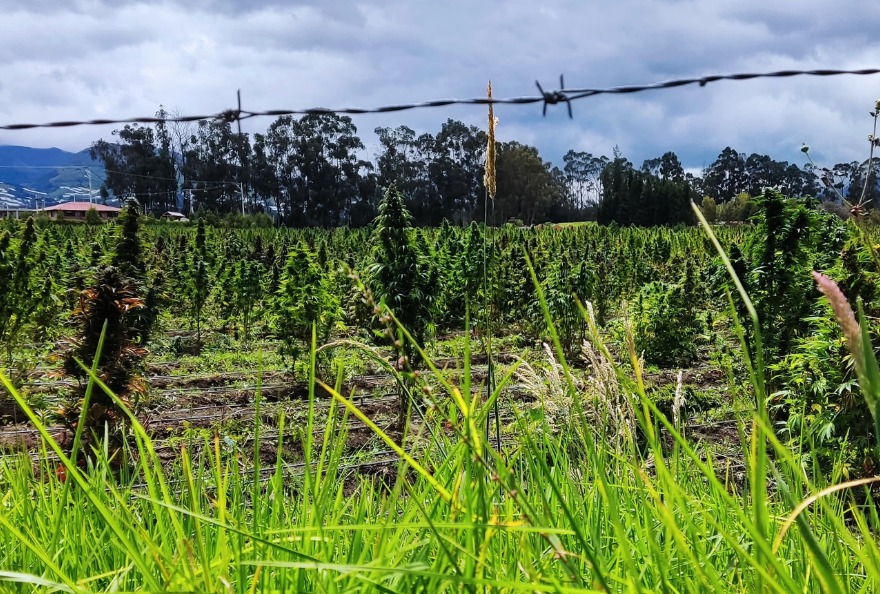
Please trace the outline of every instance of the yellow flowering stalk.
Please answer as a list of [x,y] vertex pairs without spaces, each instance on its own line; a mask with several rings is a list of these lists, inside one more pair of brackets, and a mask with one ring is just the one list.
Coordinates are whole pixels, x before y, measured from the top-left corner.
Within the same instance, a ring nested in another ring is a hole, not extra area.
[[[495,151],[495,128],[497,124],[497,120],[494,115],[493,104],[489,102],[488,121],[488,138],[484,179],[484,183],[489,196],[494,200],[496,193]],[[492,99],[492,86],[490,80],[488,84],[488,98]]]

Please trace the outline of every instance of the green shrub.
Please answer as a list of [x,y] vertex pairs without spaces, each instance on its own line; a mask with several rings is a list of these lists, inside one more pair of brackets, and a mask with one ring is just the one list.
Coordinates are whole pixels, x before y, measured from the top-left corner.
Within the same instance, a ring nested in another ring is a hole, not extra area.
[[708,196],[704,196],[701,205],[701,209],[704,216],[709,223],[714,223],[718,217],[717,205],[715,200]]
[[102,219],[100,215],[95,208],[91,208],[86,212],[85,219],[85,223],[88,225],[99,225],[102,223]]
[[307,352],[311,341],[313,323],[319,344],[325,343],[328,339],[332,328],[339,316],[339,306],[329,291],[330,279],[320,267],[313,252],[301,243],[290,251],[286,265],[281,277],[278,290],[272,300],[274,317],[271,322],[275,333],[281,341],[280,352],[282,357],[289,358],[291,367],[303,353]]
[[847,352],[845,342],[837,324],[831,316],[830,307],[826,307],[826,317],[811,318],[810,332],[798,341],[792,352],[770,367],[773,381],[781,388],[773,394],[772,407],[783,437],[789,438],[794,445],[800,442],[827,468],[841,456],[848,464],[856,463],[860,466],[868,466],[874,441],[872,418],[860,394],[851,356]]
[[[795,341],[790,351],[770,368],[771,378],[778,389],[773,395],[771,403],[783,436],[800,443],[804,450],[810,451],[825,469],[841,459],[848,467],[861,468],[867,473],[876,466],[874,426],[869,408],[860,394],[860,387],[853,361],[838,325],[834,322],[831,308],[825,298],[817,298],[810,303],[814,315],[803,318],[806,329]],[[829,272],[832,277],[842,279],[837,283],[851,304],[860,299],[870,319],[876,319],[878,312],[877,285],[878,273],[868,247],[859,239],[851,238],[846,244],[839,258]],[[861,470],[854,470],[851,474],[862,474]]]
[[[753,303],[760,321],[765,361],[771,364],[791,351],[796,340],[807,332],[808,323],[806,319],[812,314],[818,293],[810,277],[810,270],[827,270],[837,258],[846,238],[846,227],[833,216],[815,209],[814,204],[806,200],[788,198],[772,189],[753,200],[756,210],[752,220],[756,227],[745,243],[741,252],[734,247],[729,251],[733,265]],[[744,329],[753,357],[755,346],[751,325],[745,324]],[[749,319],[744,307],[738,304],[740,319]],[[715,286],[732,288],[728,282],[723,280]]]
[[689,305],[682,285],[654,281],[642,287],[632,305],[630,313],[637,352],[644,353],[646,361],[663,366],[683,366],[693,362],[697,355],[696,340],[699,330],[699,325],[694,312]]

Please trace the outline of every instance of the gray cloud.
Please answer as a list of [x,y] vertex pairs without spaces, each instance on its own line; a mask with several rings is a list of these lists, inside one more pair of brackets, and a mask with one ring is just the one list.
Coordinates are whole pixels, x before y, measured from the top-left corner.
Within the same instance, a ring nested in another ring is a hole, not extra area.
[[[880,65],[880,45],[871,29],[880,21],[880,5],[847,0],[835,3],[807,0],[796,5],[748,0],[591,3],[574,0],[475,2],[333,1],[120,2],[98,1],[14,3],[0,0],[0,123],[151,115],[160,105],[186,113],[215,113],[234,105],[236,88],[242,90],[245,106],[252,109],[357,106],[483,95],[490,76],[498,96],[533,94],[535,78],[552,88],[563,71],[569,86],[596,87],[644,83],[684,76],[790,68],[865,67]],[[559,105],[542,118],[539,107],[499,107],[499,138],[536,144],[546,158],[559,162],[568,148],[608,155],[616,144],[636,163],[674,149],[689,168],[709,164],[725,146],[800,162],[799,143],[809,142],[816,156],[833,162],[867,157],[868,112],[880,93],[880,77],[730,82],[623,97],[600,97],[575,103],[573,122]],[[453,108],[354,118],[368,146],[373,127],[402,124],[434,133],[448,117],[483,127],[486,116],[482,108]],[[110,137],[111,127],[0,133],[0,143],[82,149],[98,137]],[[247,121],[249,131],[265,130],[270,119]]]

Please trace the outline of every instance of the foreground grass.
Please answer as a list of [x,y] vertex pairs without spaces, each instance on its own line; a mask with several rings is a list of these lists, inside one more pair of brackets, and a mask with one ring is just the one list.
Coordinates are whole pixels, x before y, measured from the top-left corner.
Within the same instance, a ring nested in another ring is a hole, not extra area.
[[[44,433],[44,447],[62,457],[61,469],[47,463],[36,470],[24,459],[0,465],[0,589],[6,591],[121,592],[125,591],[274,592],[519,592],[875,592],[880,584],[880,553],[874,536],[880,526],[877,510],[864,485],[849,485],[811,501],[807,498],[842,479],[834,472],[818,486],[807,477],[819,476],[776,441],[759,411],[742,430],[743,477],[702,457],[645,396],[637,361],[632,377],[613,365],[597,333],[592,338],[596,381],[587,389],[576,388],[559,350],[555,374],[544,378],[554,396],[568,407],[567,425],[552,425],[532,414],[518,418],[520,442],[497,453],[485,439],[486,420],[505,380],[488,400],[472,395],[467,364],[458,390],[437,371],[434,381],[445,387],[418,426],[428,446],[410,455],[384,434],[380,436],[402,456],[395,478],[382,480],[355,474],[343,464],[346,418],[363,415],[338,391],[328,417],[316,418],[313,393],[305,426],[282,428],[282,440],[302,440],[307,464],[292,470],[279,461],[268,471],[226,449],[219,438],[207,444],[202,458],[192,459],[185,447],[175,468],[161,464],[145,431],[130,417],[136,445],[127,454],[132,469],[120,476],[102,453],[84,470]],[[8,391],[27,406],[4,377]],[[259,439],[259,409],[253,430]],[[30,420],[45,430],[36,414]]]

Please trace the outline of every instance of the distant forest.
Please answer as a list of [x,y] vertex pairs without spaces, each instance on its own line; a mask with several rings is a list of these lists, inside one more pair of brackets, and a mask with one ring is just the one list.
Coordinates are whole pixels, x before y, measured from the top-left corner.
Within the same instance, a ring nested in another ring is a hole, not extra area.
[[[153,126],[128,125],[113,132],[114,140],[93,142],[89,154],[106,167],[106,180],[101,189],[102,197],[133,197],[151,213],[178,209],[178,195],[184,195],[183,211],[215,214],[275,212],[281,224],[302,227],[364,226],[372,221],[384,190],[393,184],[401,191],[417,225],[438,225],[445,219],[461,224],[487,217],[495,226],[510,221],[526,224],[588,220],[625,225],[653,225],[691,222],[690,201],[724,206],[773,185],[789,196],[811,196],[823,201],[839,201],[836,191],[846,196],[861,196],[868,163],[841,163],[825,169],[777,161],[766,155],[746,155],[726,146],[700,177],[685,171],[674,151],[643,162],[638,168],[616,149],[611,157],[568,151],[562,169],[543,159],[536,148],[513,141],[496,144],[497,195],[485,215],[483,169],[487,139],[486,132],[453,119],[447,120],[436,134],[419,134],[406,126],[375,128],[381,147],[373,162],[363,158],[364,146],[350,117],[331,115],[279,116],[263,134],[236,133],[226,121],[204,121],[197,123],[161,122]],[[869,204],[879,199],[876,186],[868,189]],[[170,117],[165,110],[158,111],[158,118]],[[880,170],[875,158],[874,173]]]

